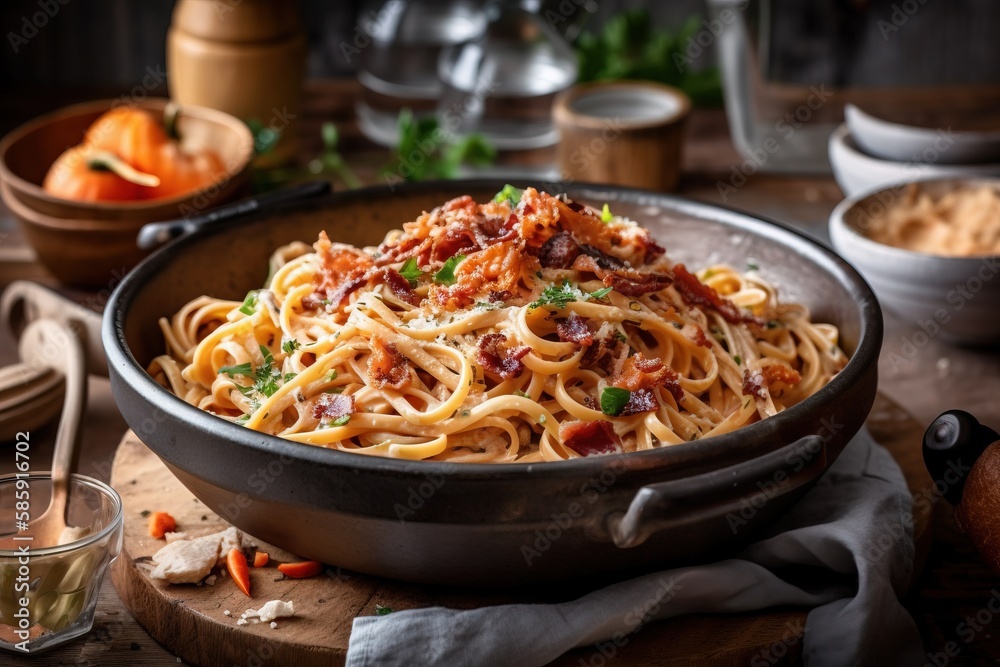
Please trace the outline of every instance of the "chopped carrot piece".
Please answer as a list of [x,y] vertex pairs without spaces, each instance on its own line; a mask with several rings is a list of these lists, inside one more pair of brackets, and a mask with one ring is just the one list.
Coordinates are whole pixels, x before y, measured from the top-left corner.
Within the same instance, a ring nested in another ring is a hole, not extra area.
[[159,511],[150,514],[148,521],[148,529],[150,536],[161,540],[167,532],[176,532],[177,525],[175,519],[168,513]]
[[287,577],[292,578],[306,578],[314,576],[318,574],[322,571],[322,563],[315,561],[303,561],[305,562],[287,563],[278,564],[278,570]]
[[269,560],[269,556],[266,552],[260,551],[256,551],[254,556],[253,567],[258,568],[265,566]]
[[228,554],[226,560],[226,567],[238,587],[249,597],[250,595],[250,583],[249,572],[246,558],[241,550],[237,548],[232,548]]

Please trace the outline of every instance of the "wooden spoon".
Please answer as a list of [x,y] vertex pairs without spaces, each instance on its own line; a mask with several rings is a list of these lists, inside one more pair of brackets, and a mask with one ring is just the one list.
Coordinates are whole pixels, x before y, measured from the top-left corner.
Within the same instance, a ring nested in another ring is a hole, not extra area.
[[101,340],[101,315],[64,297],[58,293],[39,284],[28,281],[15,281],[8,286],[0,297],[0,322],[4,323],[16,338],[20,338],[30,322],[44,318],[52,320],[66,326],[73,327],[86,352],[86,361],[88,373],[107,376],[107,364]]
[[23,362],[35,365],[46,365],[63,373],[65,377],[65,395],[62,414],[57,432],[52,467],[52,493],[49,505],[45,512],[30,523],[31,532],[38,546],[50,546],[58,544],[66,526],[65,515],[70,477],[80,437],[80,424],[87,393],[86,355],[82,341],[74,328],[48,319],[40,319],[29,323],[24,329],[19,346]]

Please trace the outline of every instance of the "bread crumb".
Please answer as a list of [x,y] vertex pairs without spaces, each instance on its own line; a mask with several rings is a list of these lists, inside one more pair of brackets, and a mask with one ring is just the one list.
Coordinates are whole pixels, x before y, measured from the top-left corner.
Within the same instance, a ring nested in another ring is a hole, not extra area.
[[231,616],[231,614],[230,610],[227,609],[223,611],[223,614],[226,616]]
[[206,578],[204,583],[210,586],[214,586],[215,583],[217,579],[217,576],[213,574],[214,575],[211,575]]
[[248,621],[246,619],[240,618],[242,619],[237,620],[237,625],[242,626],[248,625]]
[[277,629],[278,627],[278,626],[277,622],[273,621],[270,624],[270,628],[273,629]]

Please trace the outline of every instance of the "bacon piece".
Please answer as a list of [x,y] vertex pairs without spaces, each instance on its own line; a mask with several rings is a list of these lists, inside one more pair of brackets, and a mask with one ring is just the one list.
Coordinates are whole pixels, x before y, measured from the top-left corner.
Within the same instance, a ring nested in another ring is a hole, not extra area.
[[394,243],[384,243],[379,246],[379,256],[376,263],[381,266],[394,263],[414,257],[418,259],[418,264],[424,267],[430,260],[432,239],[413,236],[413,237],[401,239]]
[[526,346],[520,346],[512,348],[503,347],[508,340],[503,333],[491,333],[481,337],[478,344],[477,361],[486,371],[505,379],[517,378],[524,371],[524,364],[520,360],[530,352],[530,348]]
[[411,305],[417,305],[421,299],[410,286],[409,281],[402,277],[397,270],[389,268],[384,268],[380,270],[379,275],[384,283],[388,286],[391,292],[399,299]]
[[753,396],[762,400],[765,396],[765,382],[763,374],[759,371],[751,374],[749,370],[745,370],[742,390],[742,394],[746,396]]
[[706,336],[704,331],[701,327],[696,325],[695,328],[695,334],[693,338],[695,344],[712,350],[712,345]]
[[589,244],[581,244],[580,251],[584,254],[593,258],[599,267],[606,270],[613,271],[625,268],[625,263],[619,259],[605,253],[599,249]]
[[671,284],[672,278],[666,274],[638,271],[625,269],[608,274],[601,279],[605,285],[611,287],[617,292],[626,296],[640,296],[647,293],[656,292],[664,289]]
[[799,372],[783,364],[773,364],[763,368],[763,376],[765,383],[769,386],[779,383],[787,385],[795,385],[801,382],[801,376]]
[[405,357],[399,353],[395,345],[384,341],[378,336],[373,336],[370,340],[371,346],[371,355],[368,361],[368,375],[374,388],[379,389],[386,387],[399,390],[405,388],[410,382],[409,366]]
[[491,290],[488,295],[488,301],[492,303],[504,303],[513,296],[509,290]]
[[356,291],[369,282],[368,275],[363,275],[356,277],[352,277],[340,283],[333,289],[327,292],[327,298],[328,302],[334,309],[339,308],[343,301],[352,293]]
[[594,335],[594,343],[589,347],[581,360],[581,368],[596,368],[611,376],[623,362],[628,349],[615,327],[609,323],[604,322]]
[[332,244],[325,232],[321,232],[314,247],[320,262],[320,269],[317,276],[317,291],[324,293],[334,306],[338,306],[343,299],[366,282],[363,277],[366,272],[374,266],[374,262],[368,254],[356,248],[342,244]]
[[574,270],[594,273],[605,285],[626,296],[640,296],[644,294],[664,289],[671,284],[673,279],[669,274],[639,271],[634,269],[622,268],[611,270],[600,267],[601,261],[588,254],[584,254],[577,257],[572,266]]
[[539,260],[543,268],[549,268],[568,269],[579,254],[581,249],[573,238],[570,232],[562,231],[549,238],[541,247],[539,254]]
[[474,214],[478,211],[479,207],[478,203],[469,195],[464,195],[448,201],[439,208],[443,212],[464,211],[470,214]]
[[342,394],[322,394],[313,407],[312,413],[315,419],[332,421],[351,414],[355,413],[355,401],[353,396]]
[[432,256],[434,260],[443,262],[457,254],[468,254],[481,249],[477,241],[475,232],[471,228],[454,224],[438,239],[434,245]]
[[484,215],[478,226],[480,241],[480,245],[490,245],[496,243],[510,241],[517,237],[517,231],[516,227],[519,221],[517,214],[512,212],[506,219],[501,216],[491,215]]
[[663,364],[662,360],[658,358],[646,359],[640,352],[626,359],[621,371],[610,379],[610,384],[616,387],[627,389],[632,392],[643,390],[649,390],[661,386],[668,390],[677,402],[682,401],[684,394],[678,380],[678,374],[671,368]]
[[506,291],[512,294],[517,294],[519,281],[526,262],[535,263],[535,258],[525,255],[517,242],[492,245],[481,251],[470,254],[455,269],[456,283],[450,286],[431,285],[430,295],[439,305],[450,310],[471,305],[492,292]]
[[628,401],[618,416],[628,416],[643,412],[656,410],[659,406],[653,391],[649,389],[638,389],[630,392]]
[[691,305],[701,305],[713,308],[720,313],[725,320],[733,324],[743,322],[760,326],[764,324],[762,319],[751,314],[743,314],[731,301],[720,296],[715,289],[699,281],[697,277],[689,272],[683,264],[678,264],[673,267],[674,283],[675,287],[685,302]]
[[622,451],[622,442],[620,438],[614,431],[610,422],[603,420],[595,421],[572,421],[561,423],[559,430],[559,438],[563,445],[582,456],[617,453]]
[[593,333],[587,325],[586,319],[571,312],[567,318],[561,321],[557,322],[556,328],[559,339],[564,342],[572,342],[585,347],[590,347],[594,342],[594,337]]

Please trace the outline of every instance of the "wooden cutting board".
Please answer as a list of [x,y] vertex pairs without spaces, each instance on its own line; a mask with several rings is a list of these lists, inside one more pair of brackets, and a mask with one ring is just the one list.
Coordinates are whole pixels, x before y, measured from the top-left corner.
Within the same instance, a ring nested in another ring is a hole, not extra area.
[[[517,602],[552,602],[572,599],[586,592],[577,586],[542,590],[469,591],[408,584],[330,568],[318,577],[301,580],[283,579],[274,567],[251,569],[253,600],[243,595],[228,578],[220,578],[214,586],[168,585],[148,579],[146,561],[164,542],[147,536],[145,511],[168,511],[177,519],[180,530],[201,534],[224,529],[228,525],[192,495],[131,431],[121,440],[110,479],[123,498],[125,516],[123,550],[113,569],[112,580],[126,606],[154,638],[184,660],[201,667],[227,667],[234,664],[327,667],[344,663],[353,618],[374,613],[378,604],[396,610],[434,606],[469,608]],[[574,650],[556,661],[555,665],[601,665],[612,657],[620,664],[686,666],[744,666],[754,661],[770,665],[798,663],[807,609],[785,609],[746,614],[690,616],[654,623],[628,638],[624,646],[605,645],[603,652],[593,647]],[[905,473],[912,493],[932,497],[932,483],[923,466],[920,445],[923,428],[898,406],[880,395],[868,423],[873,436],[890,450]],[[293,600],[297,617],[279,620],[276,630],[263,623],[238,626],[236,621],[246,608],[257,608],[270,599]],[[929,527],[934,503],[916,504],[915,528],[918,556],[914,577],[921,571],[930,542]],[[293,561],[295,556],[257,540],[274,561]]]

